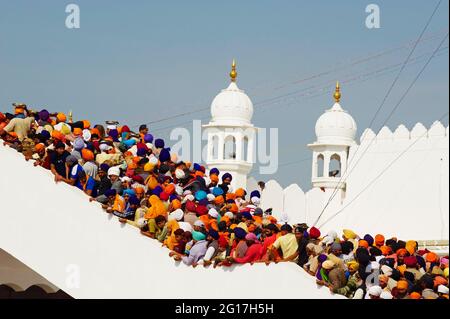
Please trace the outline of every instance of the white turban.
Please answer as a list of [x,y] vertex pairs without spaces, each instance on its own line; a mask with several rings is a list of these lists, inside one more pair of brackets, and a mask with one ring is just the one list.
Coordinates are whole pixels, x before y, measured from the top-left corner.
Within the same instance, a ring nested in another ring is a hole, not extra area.
[[377,285],[373,285],[375,286],[371,286],[368,290],[368,294],[373,296],[377,296],[379,297],[383,291],[381,287]]
[[210,208],[208,212],[209,215],[214,218],[217,218],[219,214],[218,213],[216,209],[214,208]]
[[185,174],[183,170],[182,169],[178,169],[178,167],[175,171],[175,176],[177,179],[181,179],[185,178]]
[[444,294],[448,294],[449,292],[449,288],[441,284],[441,285],[438,286],[438,292]]
[[208,201],[214,201],[215,197],[213,194],[207,194],[207,197]]
[[230,219],[234,219],[234,214],[231,212],[227,212],[223,215],[229,218]]
[[190,194],[186,196],[185,196],[182,201],[182,203],[184,203],[189,200],[190,201],[194,201],[195,199],[194,195]]
[[84,141],[88,142],[89,140],[90,142],[91,137],[91,133],[88,129],[84,129],[82,132],[82,134]]
[[380,296],[381,299],[393,299],[393,298],[392,294],[388,291],[383,291]]
[[255,205],[258,206],[260,203],[260,198],[256,196],[255,196],[251,198],[251,202]]
[[110,145],[103,143],[99,145],[100,151],[105,152],[110,150],[113,148]]
[[386,265],[382,265],[381,267],[381,271],[382,271],[384,275],[388,276],[388,277],[392,275],[392,273],[393,269],[390,267]]
[[178,222],[180,229],[182,229],[184,231],[188,231],[192,233],[193,229],[191,224],[187,222]]
[[158,162],[158,158],[157,158],[153,155],[149,157],[149,163],[150,163],[154,165],[156,165]]
[[205,226],[203,222],[200,220],[198,220],[194,222],[194,226],[200,227],[204,227]]
[[120,169],[117,167],[112,167],[108,169],[108,176],[114,175],[116,176],[120,176]]
[[179,209],[176,209],[176,210],[170,213],[168,217],[169,220],[175,219],[173,220],[179,221],[183,218],[184,214],[183,210]]
[[183,193],[183,188],[181,186],[177,185],[176,184],[175,189],[176,194],[180,195],[180,197]]

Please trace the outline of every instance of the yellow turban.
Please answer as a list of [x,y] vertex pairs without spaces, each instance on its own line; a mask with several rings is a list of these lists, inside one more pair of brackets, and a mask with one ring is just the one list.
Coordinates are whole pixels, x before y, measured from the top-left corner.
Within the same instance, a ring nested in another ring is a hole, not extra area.
[[408,241],[407,240],[405,247],[407,251],[408,251],[410,255],[413,255],[415,253],[416,247],[416,242],[412,240]]
[[356,233],[351,230],[347,229],[344,229],[343,231],[343,235],[348,239],[355,239],[357,235],[356,234]]
[[349,271],[353,272],[357,271],[359,267],[359,263],[355,261],[351,261],[347,263],[347,266]]

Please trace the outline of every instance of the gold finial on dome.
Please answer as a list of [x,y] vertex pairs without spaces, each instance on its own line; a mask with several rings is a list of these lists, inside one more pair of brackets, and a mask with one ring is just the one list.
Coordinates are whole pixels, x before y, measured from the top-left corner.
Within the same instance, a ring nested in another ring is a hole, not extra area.
[[236,70],[236,62],[234,58],[232,64],[232,69],[229,75],[230,75],[231,79],[232,82],[236,82],[237,73]]
[[333,96],[334,98],[336,103],[339,103],[341,96],[339,82],[336,82],[335,92],[334,92]]

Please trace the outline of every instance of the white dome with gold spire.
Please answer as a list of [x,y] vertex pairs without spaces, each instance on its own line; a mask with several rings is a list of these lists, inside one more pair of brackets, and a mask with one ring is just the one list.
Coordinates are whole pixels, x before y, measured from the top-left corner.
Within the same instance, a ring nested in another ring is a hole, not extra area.
[[331,109],[325,111],[325,113],[320,116],[315,125],[315,131],[317,138],[317,143],[338,144],[351,145],[354,143],[357,129],[357,126],[355,121],[351,115],[343,109],[339,103],[341,97],[339,83],[337,83],[334,95],[335,102]]
[[212,114],[211,124],[230,126],[252,126],[251,121],[253,113],[253,103],[243,90],[239,89],[236,83],[237,72],[236,71],[236,64],[233,59],[232,69],[230,73],[231,81],[230,85],[225,89],[224,89],[213,99],[211,106],[211,116]]

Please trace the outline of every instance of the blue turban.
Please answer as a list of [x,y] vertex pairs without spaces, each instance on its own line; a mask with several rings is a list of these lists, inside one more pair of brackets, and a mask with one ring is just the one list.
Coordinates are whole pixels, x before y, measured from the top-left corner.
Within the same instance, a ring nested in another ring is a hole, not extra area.
[[198,202],[200,206],[201,205],[206,206],[210,203],[209,202],[207,198],[205,198],[203,199]]
[[192,238],[196,241],[204,240],[206,239],[206,235],[204,233],[200,232],[194,230],[193,232],[192,230]]
[[129,139],[121,142],[128,148],[134,145],[135,143],[136,145],[136,140],[132,139]]
[[43,140],[47,140],[49,139],[51,135],[47,130],[42,130],[40,134]]
[[197,163],[194,163],[193,168],[195,171],[200,171],[201,169],[201,165]]
[[247,219],[250,219],[251,221],[252,217],[252,216],[250,212],[243,212],[242,214],[242,218],[243,217]]
[[223,181],[228,178],[232,179],[232,175],[229,173],[225,173],[222,177],[222,181]]
[[200,190],[196,192],[195,195],[196,200],[201,201],[201,200],[206,198],[207,196],[206,192],[201,190]]
[[218,187],[214,187],[212,191],[212,194],[215,196],[219,196],[223,194],[224,192],[222,188]]
[[160,185],[156,186],[152,191],[152,195],[153,194],[159,197],[159,196],[163,191],[162,187]]
[[119,134],[117,130],[117,129],[111,129],[110,131],[109,129],[108,135],[112,138],[115,143],[116,141],[117,143]]
[[137,195],[131,195],[128,202],[129,202],[130,205],[138,205],[140,204],[140,200],[135,196]]
[[373,246],[374,240],[374,239],[370,234],[366,234],[363,239],[367,241],[369,245],[369,246]]
[[259,191],[257,190],[255,190],[251,192],[250,198],[255,197],[256,197],[260,198],[261,196]]
[[109,197],[112,196],[116,196],[117,192],[115,189],[109,189],[105,191],[105,196]]
[[160,153],[159,155],[159,159],[162,163],[163,162],[169,161],[171,156],[170,157],[170,152],[167,150],[169,149],[163,148]]
[[139,148],[137,151],[137,156],[142,157],[144,157],[145,156],[147,152],[146,149],[142,148]]
[[164,148],[165,144],[163,139],[156,139],[154,144],[156,148]]
[[169,200],[172,201],[178,198],[176,194],[172,194],[169,196]]
[[146,134],[144,137],[144,141],[147,143],[152,143],[153,141],[153,135],[151,134]]
[[208,235],[212,237],[213,239],[218,240],[219,238],[219,233],[215,230],[211,228],[208,233]]
[[127,189],[123,190],[123,195],[124,195],[128,194],[130,197],[134,195],[135,195],[135,191],[132,189]]
[[47,122],[49,118],[50,115],[48,111],[44,109],[39,112],[39,116],[40,120]]
[[236,238],[240,239],[244,239],[247,233],[246,232],[243,228],[237,227],[235,228],[233,229],[235,230],[233,230],[236,237]]
[[209,173],[211,176],[212,174],[219,175],[220,173],[220,171],[216,168],[212,168]]
[[103,162],[100,166],[100,170],[105,172],[109,172],[108,171],[110,167],[108,164],[104,163]]

